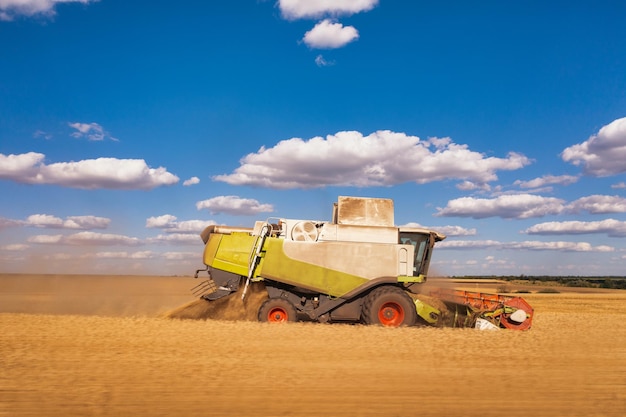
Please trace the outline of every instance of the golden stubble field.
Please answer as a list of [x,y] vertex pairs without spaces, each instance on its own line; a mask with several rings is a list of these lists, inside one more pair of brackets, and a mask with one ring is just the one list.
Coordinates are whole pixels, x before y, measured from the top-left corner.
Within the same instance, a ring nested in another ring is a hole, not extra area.
[[[526,332],[461,329],[412,328],[391,329],[358,325],[300,323],[274,325],[245,320],[186,320],[167,318],[166,313],[194,300],[187,290],[197,282],[189,278],[139,277],[102,277],[0,275],[0,416],[472,416],[626,416],[626,291],[600,291],[593,293],[523,294],[535,309],[534,328]],[[249,319],[252,315],[242,307],[240,317]]]

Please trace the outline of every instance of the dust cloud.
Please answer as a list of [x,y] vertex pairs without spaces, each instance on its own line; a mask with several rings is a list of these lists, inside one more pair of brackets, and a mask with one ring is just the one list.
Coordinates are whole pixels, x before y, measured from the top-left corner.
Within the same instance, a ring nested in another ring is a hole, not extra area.
[[195,300],[168,312],[164,315],[166,318],[181,319],[193,319],[236,320],[257,321],[257,316],[259,307],[268,297],[264,284],[260,282],[250,283],[245,299],[242,300],[243,289],[244,285],[240,285],[238,291],[232,294],[214,301],[209,301],[202,299]]
[[0,274],[0,312],[63,315],[91,315],[117,317],[144,316],[156,316],[194,298],[189,289],[196,283],[192,277],[134,276],[100,275],[10,274]]
[[198,281],[188,277],[93,275],[0,274],[0,313],[14,313],[124,317],[138,316],[204,320],[208,319],[256,321],[258,309],[268,296],[264,284],[259,282],[250,284],[245,300],[241,300],[243,284],[237,292],[221,299],[210,302],[193,295],[191,291]]
[[[0,312],[63,315],[91,315],[117,317],[145,316],[178,319],[246,321],[257,321],[258,309],[268,296],[263,282],[250,283],[245,300],[241,300],[243,284],[236,293],[214,301],[207,301],[194,296],[190,291],[199,281],[189,277],[92,275],[0,274]],[[413,296],[438,309],[443,313],[444,324],[448,324],[448,318],[453,315],[445,304],[436,298],[429,296],[430,291],[440,288],[451,287],[455,283],[445,279],[431,279],[420,287],[420,293]]]

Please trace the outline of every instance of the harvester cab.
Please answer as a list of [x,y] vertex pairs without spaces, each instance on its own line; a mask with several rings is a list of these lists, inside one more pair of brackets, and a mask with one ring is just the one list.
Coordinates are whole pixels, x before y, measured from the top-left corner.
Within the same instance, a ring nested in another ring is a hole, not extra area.
[[214,301],[241,291],[243,298],[250,283],[263,282],[269,298],[258,309],[258,320],[266,322],[306,320],[325,322],[359,322],[389,326],[414,325],[419,322],[434,324],[441,323],[442,311],[419,299],[420,285],[426,281],[433,247],[446,236],[431,229],[398,227],[394,225],[393,201],[388,199],[349,197],[339,197],[333,208],[332,221],[273,218],[258,222],[251,228],[209,226],[201,234],[205,247],[203,259],[206,268],[196,271],[196,278],[200,271],[206,271],[210,277],[192,289],[196,294],[209,301]]

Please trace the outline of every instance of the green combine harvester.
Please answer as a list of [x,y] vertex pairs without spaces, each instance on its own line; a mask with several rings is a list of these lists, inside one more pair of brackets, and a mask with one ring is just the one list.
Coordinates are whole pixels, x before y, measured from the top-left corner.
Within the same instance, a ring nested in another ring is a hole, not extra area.
[[[433,249],[436,243],[445,239],[445,235],[429,229],[394,226],[394,201],[387,199],[351,197],[340,197],[334,205],[332,221],[320,221],[271,218],[266,221],[257,221],[253,229],[214,225],[206,228],[200,236],[205,244],[204,261],[206,268],[196,271],[196,279],[202,270],[210,276],[192,290],[209,302],[238,293],[241,285],[243,299],[251,282],[263,282],[269,297],[259,308],[258,319],[263,322],[285,322],[303,320],[323,322],[359,322],[393,327],[414,325],[418,323],[437,325],[442,321],[442,311],[416,297],[426,279]],[[466,324],[469,316],[472,326],[478,319],[486,320],[495,328],[529,328],[533,309],[516,301],[512,307],[504,295],[493,306],[459,301],[457,293],[438,289],[437,298],[458,310],[462,306]]]

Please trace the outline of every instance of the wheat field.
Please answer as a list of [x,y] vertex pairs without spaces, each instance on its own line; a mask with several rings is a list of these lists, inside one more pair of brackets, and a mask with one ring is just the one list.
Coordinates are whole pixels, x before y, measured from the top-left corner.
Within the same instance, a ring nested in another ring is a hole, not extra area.
[[[364,325],[298,323],[273,325],[254,321],[253,306],[230,304],[216,320],[186,320],[177,318],[198,304],[187,290],[197,282],[188,278],[144,277],[81,277],[1,275],[0,286],[0,416],[476,416],[625,416],[626,408],[626,291],[598,291],[593,293],[523,294],[536,311],[532,329],[524,332],[420,327],[391,329]],[[260,292],[251,292],[250,302],[258,302]]]

